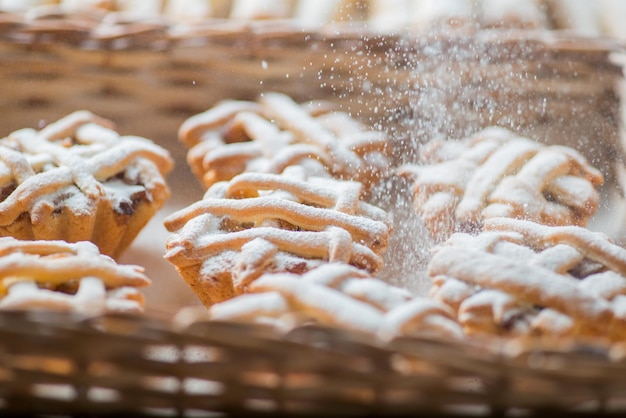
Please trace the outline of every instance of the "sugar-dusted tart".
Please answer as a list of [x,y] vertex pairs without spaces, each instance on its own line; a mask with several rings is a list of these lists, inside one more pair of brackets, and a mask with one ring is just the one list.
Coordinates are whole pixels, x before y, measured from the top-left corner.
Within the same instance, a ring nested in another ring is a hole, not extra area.
[[362,183],[309,176],[302,167],[293,166],[280,174],[258,173],[241,173],[229,181],[215,183],[201,200],[168,216],[165,220],[165,226],[172,234],[167,241],[165,258],[172,263],[204,304],[208,306],[246,292],[249,285],[262,274],[268,272],[303,273],[327,262],[342,262],[370,272],[376,272],[382,267],[382,255],[387,246],[391,227],[389,217],[385,211],[362,200]]
[[29,129],[18,130],[0,140],[0,236],[11,236],[24,240],[64,240],[69,242],[90,241],[96,244],[102,253],[116,258],[129,246],[139,232],[168,198],[170,193],[164,177],[172,168],[173,162],[168,152],[147,139],[134,136],[122,136],[114,130],[111,122],[86,111],[78,111],[48,125],[41,130]]
[[576,226],[548,226],[529,221],[509,218],[492,218],[485,221],[484,229],[478,236],[458,232],[436,249],[428,267],[428,272],[433,281],[430,297],[451,307],[467,333],[509,336],[523,336],[601,338],[617,341],[626,338],[626,249],[614,243],[603,234]]
[[400,167],[397,172],[409,180],[413,190],[414,206],[433,238],[440,243],[455,232],[478,232],[485,220],[494,217],[505,217],[528,220],[547,225],[570,225],[585,226],[590,217],[596,213],[599,203],[599,194],[596,188],[604,182],[603,174],[595,168],[575,149],[558,145],[547,146],[499,127],[489,127],[463,140],[434,140],[424,145],[420,151],[420,161]]
[[285,94],[266,92],[255,102],[229,100],[221,102],[205,112],[192,116],[179,127],[179,139],[188,149],[187,159],[192,170],[206,188],[219,181],[226,181],[243,172],[253,172],[279,174],[292,165],[301,165],[311,174],[361,182],[368,188],[377,183],[389,170],[390,141],[384,133],[373,129],[354,119],[344,112],[339,111],[329,102],[312,102],[299,104]]
[[207,319],[263,323],[286,327],[310,322],[351,330],[374,334],[386,340],[401,336],[419,335],[463,339],[463,332],[450,308],[444,304],[422,297],[416,297],[404,289],[390,285],[364,271],[343,263],[327,263],[300,275],[291,273],[266,273],[250,285],[249,293],[211,306],[207,314]]
[[117,264],[113,259],[100,253],[98,249],[93,243],[85,241],[70,243],[58,240],[54,241],[46,240],[24,241],[8,237],[0,237],[0,310],[41,310],[75,312],[83,314],[94,315],[113,312],[134,313],[142,312],[144,307],[144,299],[138,288],[150,285],[150,280],[143,274],[143,267]]

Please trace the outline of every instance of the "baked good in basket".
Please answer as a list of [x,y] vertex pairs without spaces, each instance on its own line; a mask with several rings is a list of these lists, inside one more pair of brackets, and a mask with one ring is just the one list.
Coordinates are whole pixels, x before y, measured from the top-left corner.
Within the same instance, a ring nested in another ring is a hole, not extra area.
[[468,334],[484,333],[510,336],[585,337],[621,340],[626,336],[626,250],[610,241],[604,234],[575,226],[548,226],[529,221],[506,218],[493,218],[485,220],[484,231],[477,235],[458,233],[436,249],[428,267],[428,272],[433,281],[430,297],[448,305],[457,313],[458,319]]
[[218,182],[207,191],[203,199],[168,216],[163,223],[172,234],[167,241],[165,258],[170,261],[203,302],[207,306],[245,292],[250,283],[265,272],[287,272],[300,274],[327,262],[343,262],[371,272],[377,272],[382,266],[382,255],[387,245],[391,227],[387,212],[363,201],[361,183],[309,176],[301,166],[291,166],[281,174],[255,173],[243,173],[226,182]]
[[204,112],[191,117],[180,126],[179,139],[189,149],[187,159],[194,173],[206,188],[219,181],[226,181],[242,172],[280,173],[292,165],[302,165],[312,174],[319,176],[324,175],[342,179],[358,181],[369,187],[386,175],[389,167],[390,142],[383,132],[373,130],[342,112],[335,110],[330,102],[315,102],[299,104],[284,94],[267,92],[261,95],[257,102],[227,100]]
[[139,232],[169,197],[169,190],[164,178],[174,164],[168,152],[145,138],[120,135],[114,131],[111,123],[87,111],[78,111],[48,125],[41,130],[29,129],[18,130],[0,140],[0,236],[11,236],[24,240],[40,240],[91,241],[97,245],[102,253],[116,257],[127,248]]
[[414,205],[435,241],[443,241],[456,231],[477,232],[487,218],[506,217],[529,220],[548,225],[572,225],[585,226],[589,218],[596,212],[599,202],[597,187],[603,183],[603,175],[573,148],[557,145],[547,146],[515,134],[503,128],[489,127],[470,137],[457,141],[434,140],[424,145],[420,151],[420,163],[403,165],[397,173],[407,178],[413,187]]
[[290,273],[266,273],[249,285],[248,293],[211,306],[205,314],[195,314],[195,318],[217,321],[230,321],[262,323],[284,328],[313,323],[372,334],[386,340],[401,336],[415,335],[462,339],[464,333],[447,305],[422,297],[416,297],[404,289],[390,285],[362,270],[343,263],[326,263],[301,275]]
[[136,313],[143,311],[144,301],[139,288],[150,284],[150,280],[143,274],[143,267],[117,264],[113,259],[100,253],[95,244],[85,241],[71,243],[47,240],[23,241],[8,237],[0,237],[0,310],[42,310],[76,312],[81,314],[96,315],[113,312]]

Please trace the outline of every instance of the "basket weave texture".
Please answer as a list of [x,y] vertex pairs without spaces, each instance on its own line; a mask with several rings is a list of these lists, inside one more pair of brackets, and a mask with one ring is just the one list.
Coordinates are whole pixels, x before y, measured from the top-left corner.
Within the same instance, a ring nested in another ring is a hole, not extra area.
[[384,346],[360,334],[314,326],[296,328],[282,334],[260,325],[211,322],[197,323],[183,330],[174,330],[166,323],[139,317],[109,316],[91,319],[70,316],[29,313],[2,313],[0,317],[0,400],[3,414],[35,414],[92,415],[127,414],[139,416],[185,416],[192,414],[224,413],[230,416],[397,416],[422,413],[438,416],[462,416],[478,413],[489,416],[516,411],[537,416],[552,410],[573,411],[614,412],[626,394],[626,363],[617,351],[609,352],[593,345],[570,345],[565,341],[550,348],[525,344],[491,344],[492,349],[425,338],[399,339]]
[[306,30],[289,21],[262,21],[240,22],[216,20],[194,25],[167,25],[158,21],[121,21],[44,15],[26,20],[22,15],[0,13],[0,75],[4,92],[0,102],[3,133],[55,120],[77,109],[87,109],[117,122],[120,131],[144,136],[173,146],[178,126],[187,118],[225,99],[254,99],[265,90],[283,92],[298,101],[329,98],[354,116],[373,124],[380,123],[398,130],[400,140],[410,135],[422,142],[437,133],[461,137],[487,124],[498,124],[545,141],[580,140],[576,148],[597,150],[597,158],[616,154],[616,149],[588,146],[593,137],[604,137],[607,143],[615,143],[620,117],[616,85],[622,77],[621,67],[609,59],[620,46],[612,41],[577,37],[559,31],[487,30],[461,29],[457,31],[378,33],[356,24],[327,26],[317,30]]

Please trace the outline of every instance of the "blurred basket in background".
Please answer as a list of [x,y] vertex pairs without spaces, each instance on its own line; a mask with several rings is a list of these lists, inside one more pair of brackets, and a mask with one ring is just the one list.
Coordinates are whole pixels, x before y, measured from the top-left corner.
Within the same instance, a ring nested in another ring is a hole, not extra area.
[[[314,31],[303,30],[288,21],[233,22],[226,20],[182,28],[161,23],[113,22],[92,19],[73,24],[55,15],[44,15],[27,22],[5,16],[0,41],[0,75],[5,91],[0,101],[1,125],[5,135],[15,129],[46,123],[78,109],[87,109],[115,121],[122,132],[138,134],[170,145],[175,155],[183,153],[175,138],[178,126],[190,115],[203,111],[223,99],[252,99],[264,91],[280,91],[298,100],[329,99],[362,120],[396,130],[400,142],[410,137],[421,141],[440,132],[455,138],[489,124],[501,124],[541,140],[566,141],[592,153],[592,161],[615,155],[620,114],[618,85],[622,77],[621,67],[610,58],[619,47],[617,42],[577,37],[554,31],[457,30],[430,33],[408,32],[388,35],[347,26],[332,26]],[[402,154],[410,154],[410,149],[398,148]],[[603,145],[594,144],[598,137],[603,138]]]

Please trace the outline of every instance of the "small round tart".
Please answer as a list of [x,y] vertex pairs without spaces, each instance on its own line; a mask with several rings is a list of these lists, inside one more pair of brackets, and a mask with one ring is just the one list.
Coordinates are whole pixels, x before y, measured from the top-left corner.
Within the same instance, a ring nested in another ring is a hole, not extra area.
[[191,117],[182,124],[179,130],[179,139],[188,149],[187,161],[195,174],[207,189],[218,181],[226,181],[243,172],[254,172],[279,174],[291,165],[303,165],[311,175],[325,176],[361,182],[368,189],[386,175],[389,166],[390,142],[383,132],[372,130],[343,112],[335,111],[329,102],[313,102],[300,105],[287,96],[279,93],[264,93],[257,102],[236,101],[230,100],[222,102],[205,112]]
[[131,265],[119,265],[111,258],[100,253],[98,249],[93,243],[86,241],[71,243],[59,240],[53,241],[43,240],[27,241],[17,240],[11,237],[0,237],[0,310],[46,310],[76,312],[81,314],[96,315],[112,312],[137,313],[143,311],[144,299],[138,288],[149,285],[150,281],[143,273],[143,267]]
[[103,254],[117,257],[129,246],[139,232],[169,197],[170,191],[163,178],[174,166],[168,152],[147,139],[133,136],[121,136],[113,130],[110,122],[85,111],[78,111],[50,124],[41,130],[27,129],[19,130],[0,140],[0,236],[11,236],[24,240],[64,240],[69,242],[88,241],[95,243]]
[[492,218],[485,221],[484,231],[477,235],[458,233],[436,248],[428,267],[428,272],[433,281],[430,297],[451,307],[468,334],[484,333],[512,336],[580,337],[601,338],[617,341],[626,338],[626,250],[610,241],[605,235],[578,226],[547,226],[529,221],[506,218]]
[[400,167],[396,173],[412,182],[414,205],[434,240],[441,243],[455,232],[476,232],[480,230],[485,219],[496,217],[506,217],[529,220],[546,225],[568,225],[585,226],[589,218],[596,213],[599,203],[599,194],[596,188],[605,181],[600,171],[591,166],[584,157],[572,148],[557,145],[547,146],[517,135],[503,128],[491,127],[463,140],[455,141],[433,141],[424,145],[420,152],[420,162]]
[[208,311],[208,319],[213,320],[263,323],[285,328],[306,323],[315,323],[372,334],[386,340],[402,336],[432,336],[458,339],[463,338],[463,332],[448,306],[422,297],[414,297],[407,290],[390,285],[364,271],[343,263],[328,263],[300,275],[288,273],[266,273],[251,284],[248,293],[211,306]]
[[288,272],[300,274],[327,262],[343,262],[371,272],[381,269],[383,254],[387,245],[391,228],[387,213],[361,200],[362,188],[361,183],[308,176],[303,167],[293,166],[281,174],[243,173],[226,182],[215,183],[205,194],[203,199],[168,216],[163,223],[172,234],[167,241],[165,258],[176,266],[177,270],[207,306],[245,292],[249,284],[265,272]]

